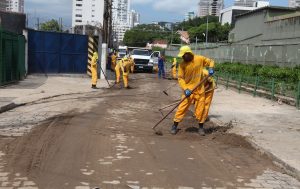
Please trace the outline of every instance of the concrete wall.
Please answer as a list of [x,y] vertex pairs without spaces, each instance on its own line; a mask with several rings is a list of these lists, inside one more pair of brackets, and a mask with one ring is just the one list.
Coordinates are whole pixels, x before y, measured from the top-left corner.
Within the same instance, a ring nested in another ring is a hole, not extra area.
[[13,32],[18,34],[22,34],[24,29],[25,29],[26,15],[24,14],[18,13],[6,12],[0,11],[0,26],[4,29],[8,31]]
[[[203,55],[211,58],[220,63],[227,62],[239,62],[247,64],[277,65],[283,67],[289,67],[300,66],[300,44],[290,45],[270,45],[264,46],[244,45],[240,44],[232,45],[227,45],[221,46],[214,48],[194,51],[195,54]],[[179,50],[166,50],[166,56],[177,56]]]
[[[245,40],[231,44],[227,44],[212,48],[195,51],[196,54],[200,54],[212,58],[217,62],[239,62],[247,64],[277,65],[283,67],[289,67],[300,66],[300,11],[275,17],[270,17],[266,15],[266,12],[261,12],[246,15],[236,22],[236,29],[231,33],[238,32],[235,34],[236,39],[243,39]],[[178,50],[169,51],[167,50],[165,55],[176,56]],[[275,11],[271,15],[280,14],[283,12]],[[255,37],[251,38],[252,35],[256,35]]]

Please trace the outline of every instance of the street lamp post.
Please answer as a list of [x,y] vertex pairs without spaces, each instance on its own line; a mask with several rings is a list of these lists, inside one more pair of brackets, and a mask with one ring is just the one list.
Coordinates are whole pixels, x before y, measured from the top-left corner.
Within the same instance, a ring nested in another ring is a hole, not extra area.
[[207,18],[206,29],[206,36],[205,34],[206,38],[206,46],[207,48],[208,38],[208,16],[207,14]]

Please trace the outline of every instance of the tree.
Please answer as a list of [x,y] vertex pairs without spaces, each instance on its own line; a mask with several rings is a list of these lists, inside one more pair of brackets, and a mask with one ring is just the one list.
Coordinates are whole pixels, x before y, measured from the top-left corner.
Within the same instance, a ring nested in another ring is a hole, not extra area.
[[46,31],[54,31],[58,32],[56,31],[61,31],[61,28],[57,20],[53,19],[52,20],[45,22],[41,24],[41,30]]

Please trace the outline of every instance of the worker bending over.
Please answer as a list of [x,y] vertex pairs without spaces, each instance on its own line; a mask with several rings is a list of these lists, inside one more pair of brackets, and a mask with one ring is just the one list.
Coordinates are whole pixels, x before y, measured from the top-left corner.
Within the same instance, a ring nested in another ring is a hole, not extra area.
[[92,88],[94,89],[97,89],[96,84],[97,86],[98,74],[97,62],[98,60],[98,54],[99,53],[95,52],[94,51],[91,63],[91,67],[92,81],[91,80],[92,84]]
[[114,51],[111,56],[111,67],[113,71],[114,71],[114,70],[116,66],[117,61],[117,57]]
[[173,61],[171,69],[172,68],[171,70],[172,74],[172,78],[175,79],[177,79],[177,68],[178,66],[176,57],[175,59],[174,57]]
[[128,89],[132,88],[128,85],[128,79],[130,71],[133,71],[134,69],[134,64],[132,60],[126,56],[124,58],[117,62],[117,64],[115,68],[116,72],[116,83],[118,84],[120,83],[120,79],[121,73],[122,71],[123,77],[124,87]]
[[204,126],[205,119],[203,115],[205,107],[205,89],[204,84],[200,85],[192,94],[192,90],[204,79],[203,72],[203,67],[209,67],[209,75],[214,75],[214,61],[210,59],[203,56],[194,55],[190,47],[188,46],[182,46],[178,55],[178,57],[183,57],[183,62],[179,65],[178,74],[178,81],[180,86],[183,90],[184,96],[183,94],[182,98],[187,97],[179,106],[175,115],[174,123],[171,129],[171,133],[175,135],[178,130],[178,124],[182,121],[192,102],[195,102],[195,116],[199,124],[199,128],[198,133],[203,136],[205,135]]

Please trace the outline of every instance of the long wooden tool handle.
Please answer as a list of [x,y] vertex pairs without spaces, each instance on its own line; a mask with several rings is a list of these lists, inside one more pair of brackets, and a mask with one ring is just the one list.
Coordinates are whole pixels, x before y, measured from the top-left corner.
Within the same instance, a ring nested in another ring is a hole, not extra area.
[[[169,116],[182,102],[188,98],[188,97],[185,96],[171,111],[167,114],[154,126],[153,127],[152,129],[154,130],[157,126]],[[191,92],[193,95],[193,92],[207,80],[210,76],[209,74],[208,76],[207,76],[201,81],[197,84]]]
[[[164,107],[159,109],[160,111],[170,107],[180,102],[180,100],[177,100],[177,101]],[[214,88],[210,89],[199,94],[201,95],[201,94],[210,92],[216,89],[217,88]]]

